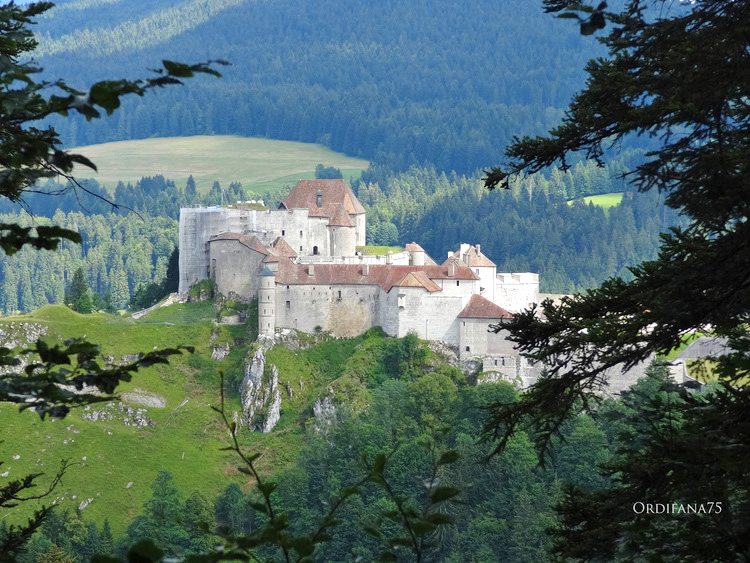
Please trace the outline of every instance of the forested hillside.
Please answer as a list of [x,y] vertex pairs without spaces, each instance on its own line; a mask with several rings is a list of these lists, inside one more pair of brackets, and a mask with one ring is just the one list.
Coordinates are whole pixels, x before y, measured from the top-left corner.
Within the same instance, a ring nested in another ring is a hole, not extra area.
[[140,99],[127,100],[114,118],[87,123],[80,118],[53,120],[68,146],[136,138],[226,133],[323,143],[338,151],[375,160],[397,169],[428,162],[440,170],[468,173],[495,163],[512,135],[538,133],[556,124],[569,97],[581,81],[583,65],[597,50],[571,27],[559,26],[542,13],[541,5],[525,0],[454,2],[446,0],[396,0],[374,3],[363,0],[323,0],[315,2],[227,0],[149,2],[145,0],[63,1],[38,26],[40,46],[36,56],[47,77],[69,76],[72,85],[85,88],[96,79],[139,75],[162,59],[185,60],[226,59],[233,63],[220,81],[195,80],[187,89],[172,88]]

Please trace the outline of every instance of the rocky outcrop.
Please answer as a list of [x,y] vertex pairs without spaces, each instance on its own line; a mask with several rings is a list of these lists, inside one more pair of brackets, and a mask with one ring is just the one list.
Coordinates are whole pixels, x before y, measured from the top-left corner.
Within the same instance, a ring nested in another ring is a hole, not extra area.
[[91,406],[86,406],[81,416],[84,420],[97,421],[121,420],[126,426],[141,428],[149,426],[155,426],[156,424],[150,417],[146,416],[147,409],[143,408],[134,408],[119,402],[117,404],[111,402],[106,404],[104,408],[96,409]]
[[47,334],[48,328],[40,324],[35,323],[17,322],[10,322],[12,323],[0,325],[0,346],[11,349],[28,347]]
[[211,358],[215,360],[220,361],[224,359],[229,353],[231,348],[229,343],[223,345],[211,346]]
[[[21,322],[12,322],[8,324],[0,324],[0,347],[4,347],[9,349],[22,348],[31,348],[36,342],[40,338],[47,335],[48,328],[40,324]],[[16,357],[19,362],[16,366],[6,366],[0,367],[0,374],[14,373],[18,373],[24,370],[29,362],[29,355],[18,355]]]
[[[322,398],[318,398],[313,405],[314,423],[316,431],[326,435],[330,427],[335,423],[336,415],[336,408],[330,395]],[[328,393],[332,393],[331,388]]]
[[270,432],[279,421],[281,406],[281,395],[279,386],[277,366],[267,364],[265,353],[267,348],[262,345],[257,348],[250,362],[245,364],[245,374],[241,385],[242,417],[242,422],[254,431]]

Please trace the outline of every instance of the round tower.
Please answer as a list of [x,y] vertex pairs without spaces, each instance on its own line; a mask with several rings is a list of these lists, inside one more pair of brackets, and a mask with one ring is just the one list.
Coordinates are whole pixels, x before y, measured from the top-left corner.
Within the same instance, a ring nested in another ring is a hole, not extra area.
[[259,275],[260,286],[259,289],[258,312],[259,334],[273,338],[275,330],[275,299],[276,293],[275,274],[266,266]]

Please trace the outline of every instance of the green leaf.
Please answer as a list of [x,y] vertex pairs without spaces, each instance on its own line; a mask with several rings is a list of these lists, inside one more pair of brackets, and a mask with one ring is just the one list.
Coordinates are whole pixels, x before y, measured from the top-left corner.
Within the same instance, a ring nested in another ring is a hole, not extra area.
[[448,450],[442,454],[440,458],[437,463],[437,465],[445,465],[453,463],[460,459],[460,455],[457,451],[453,450]]
[[459,495],[461,491],[460,489],[452,487],[436,487],[430,494],[430,499],[433,504],[435,504],[449,500]]
[[127,554],[127,560],[131,563],[156,563],[164,557],[164,552],[151,540],[142,540],[131,547]]

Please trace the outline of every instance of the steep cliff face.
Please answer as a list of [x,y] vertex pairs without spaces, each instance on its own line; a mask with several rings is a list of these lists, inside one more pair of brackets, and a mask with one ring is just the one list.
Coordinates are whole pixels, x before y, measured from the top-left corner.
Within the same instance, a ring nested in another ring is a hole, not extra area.
[[277,367],[266,362],[266,346],[260,345],[255,352],[250,362],[245,364],[245,374],[241,385],[242,421],[250,429],[254,431],[270,432],[276,425],[280,417],[281,403],[281,395],[279,385]]

